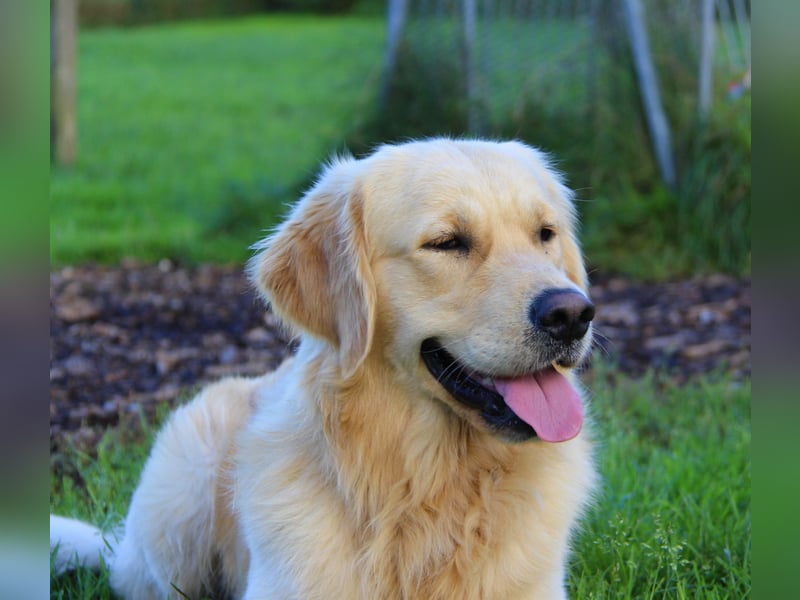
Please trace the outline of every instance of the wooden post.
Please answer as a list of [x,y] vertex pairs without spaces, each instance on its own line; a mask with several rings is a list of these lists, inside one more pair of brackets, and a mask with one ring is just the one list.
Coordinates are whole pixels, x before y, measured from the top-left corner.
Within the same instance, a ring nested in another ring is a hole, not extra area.
[[389,0],[387,10],[387,42],[384,60],[382,85],[379,94],[379,107],[383,110],[387,107],[390,85],[397,60],[397,56],[404,33],[408,9],[408,0]]
[[54,38],[51,42],[51,84],[53,88],[51,95],[51,122],[55,127],[55,158],[58,164],[68,166],[74,164],[77,156],[76,76],[77,32],[77,0],[52,0],[51,7],[51,34]]
[[714,46],[714,0],[702,0],[701,15],[701,46],[698,81],[698,114],[701,119],[705,119],[709,113],[712,97]]
[[675,189],[676,177],[672,152],[670,128],[661,101],[657,79],[644,23],[643,9],[640,0],[623,0],[623,10],[633,55],[648,124],[662,180],[668,188]]

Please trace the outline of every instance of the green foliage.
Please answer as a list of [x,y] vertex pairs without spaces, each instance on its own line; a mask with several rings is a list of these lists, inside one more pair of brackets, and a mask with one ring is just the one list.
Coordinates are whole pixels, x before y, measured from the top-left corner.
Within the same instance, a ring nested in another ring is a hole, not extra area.
[[[585,599],[624,598],[748,598],[750,593],[750,433],[749,418],[750,384],[735,382],[723,376],[711,376],[679,388],[663,376],[633,380],[619,375],[607,364],[597,364],[587,376],[602,485],[575,541],[569,581],[570,597]],[[121,520],[156,430],[146,424],[130,433],[123,429],[110,431],[100,443],[95,456],[70,448],[51,460],[51,512],[86,519],[108,530]],[[108,598],[107,574],[96,575],[80,569],[73,575],[51,579],[52,598]]]
[[190,19],[227,17],[262,12],[284,12],[330,14],[342,14],[355,12],[362,14],[383,15],[384,9],[382,0],[80,0],[79,7],[80,23],[82,27],[119,26],[134,26],[152,23]]
[[299,12],[323,14],[337,14],[348,13],[352,11],[358,0],[264,0],[263,5],[270,10]]
[[748,97],[746,102],[737,106],[721,107],[712,114],[708,122],[700,124],[685,153],[679,198],[678,225],[682,235],[680,242],[705,268],[716,267],[729,272],[750,271],[751,170],[750,103]]
[[677,228],[668,225],[675,221],[678,209],[676,196],[659,185],[652,191],[646,194],[627,188],[615,194],[597,196],[579,203],[583,226],[582,231],[583,250],[589,261],[590,267],[603,266],[645,280],[661,280],[692,271],[692,258],[680,244]]
[[346,145],[356,156],[368,153],[377,143],[443,135],[455,136],[465,132],[467,124],[467,107],[464,99],[462,71],[457,61],[451,56],[442,56],[435,60],[422,56],[407,44],[403,44],[398,52],[398,60],[382,106],[368,112],[366,117],[348,136]]
[[262,9],[263,0],[79,0],[79,19],[82,27],[139,25],[147,23],[185,19],[210,18],[250,13]]
[[[743,276],[750,271],[750,195],[751,191],[749,101],[717,108],[711,121],[695,123],[691,135],[682,139],[677,151],[680,182],[675,192],[666,190],[658,181],[656,166],[651,161],[633,158],[630,153],[634,146],[625,147],[618,141],[596,156],[611,156],[592,176],[594,193],[577,193],[587,201],[579,203],[584,229],[584,249],[592,263],[646,279],[658,279],[697,272],[721,271]],[[611,166],[627,153],[625,161],[641,167],[639,172]],[[566,162],[574,156],[567,147],[563,149]],[[583,150],[578,150],[573,164],[581,162]]]
[[[491,136],[522,139],[551,153],[577,193],[584,230],[584,246],[591,265],[649,279],[681,276],[700,271],[722,271],[740,275],[750,272],[750,98],[716,105],[708,123],[697,122],[693,74],[686,69],[697,61],[676,59],[682,52],[664,52],[656,56],[665,86],[663,95],[673,132],[680,186],[669,192],[661,183],[625,37],[609,35],[599,44],[577,25],[543,21],[525,25],[537,28],[528,38],[554,38],[539,46],[534,71],[526,74],[521,99],[513,106],[484,107],[484,130]],[[385,103],[349,137],[351,146],[360,151],[382,141],[437,134],[462,135],[468,134],[463,66],[458,53],[433,53],[423,44],[412,43],[402,47]],[[505,34],[526,44],[515,29],[519,24],[497,19],[481,33],[495,40],[482,46],[487,54],[482,60],[491,65],[485,86],[493,91],[513,87],[520,74],[517,66],[506,74],[503,65],[509,61],[497,51]],[[552,67],[586,43],[593,43],[591,65],[584,74],[567,60],[564,70]],[[440,36],[459,37],[439,23],[425,25]]]

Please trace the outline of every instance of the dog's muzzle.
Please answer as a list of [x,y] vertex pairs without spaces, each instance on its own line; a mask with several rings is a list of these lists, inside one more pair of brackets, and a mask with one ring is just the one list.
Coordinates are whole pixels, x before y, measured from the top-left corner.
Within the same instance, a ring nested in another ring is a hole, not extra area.
[[529,310],[529,318],[532,325],[531,341],[540,351],[544,367],[523,374],[481,373],[458,360],[435,337],[424,340],[421,347],[421,357],[429,372],[452,397],[464,406],[477,412],[490,429],[512,441],[521,441],[536,437],[548,442],[562,442],[573,438],[581,431],[583,419],[583,411],[581,397],[569,381],[551,365],[572,366],[583,357],[584,340],[595,314],[595,307],[580,291],[569,289],[550,289],[535,298]]

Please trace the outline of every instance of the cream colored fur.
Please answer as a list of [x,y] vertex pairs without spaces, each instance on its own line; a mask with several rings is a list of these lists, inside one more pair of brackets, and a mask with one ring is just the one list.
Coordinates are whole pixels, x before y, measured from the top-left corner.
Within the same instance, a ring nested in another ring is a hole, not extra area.
[[[178,598],[175,587],[192,599],[210,593],[248,599],[556,599],[565,597],[564,582],[571,533],[589,497],[595,477],[586,430],[570,441],[509,443],[486,429],[480,418],[451,398],[420,360],[420,342],[434,335],[461,361],[484,373],[520,373],[536,362],[539,350],[523,339],[531,298],[548,287],[586,289],[586,276],[576,238],[571,196],[540,153],[519,143],[433,140],[383,147],[366,159],[333,161],[276,233],[260,244],[250,274],[279,317],[300,336],[300,351],[277,371],[255,380],[229,379],[210,386],[172,416],[157,439],[132,503],[111,567],[113,587],[125,598]],[[468,255],[427,250],[425,244],[456,229],[469,237],[473,248]],[[536,234],[544,224],[556,231],[555,243],[541,245]]]

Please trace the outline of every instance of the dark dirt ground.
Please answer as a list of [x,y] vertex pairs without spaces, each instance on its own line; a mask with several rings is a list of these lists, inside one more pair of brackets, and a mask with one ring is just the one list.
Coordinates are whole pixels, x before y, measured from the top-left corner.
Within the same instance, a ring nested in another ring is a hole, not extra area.
[[[126,260],[118,267],[81,266],[64,268],[50,274],[50,429],[51,451],[67,443],[90,448],[106,428],[131,421],[142,412],[150,416],[163,403],[173,404],[188,397],[200,384],[231,374],[258,375],[277,366],[290,351],[289,341],[243,277],[241,267],[207,266],[189,268],[164,260],[153,266]],[[606,355],[627,375],[639,376],[652,369],[678,385],[703,373],[724,370],[738,380],[750,377],[750,345],[751,281],[716,274],[666,283],[644,283],[600,273],[592,274],[592,298],[597,306],[595,356]]]

